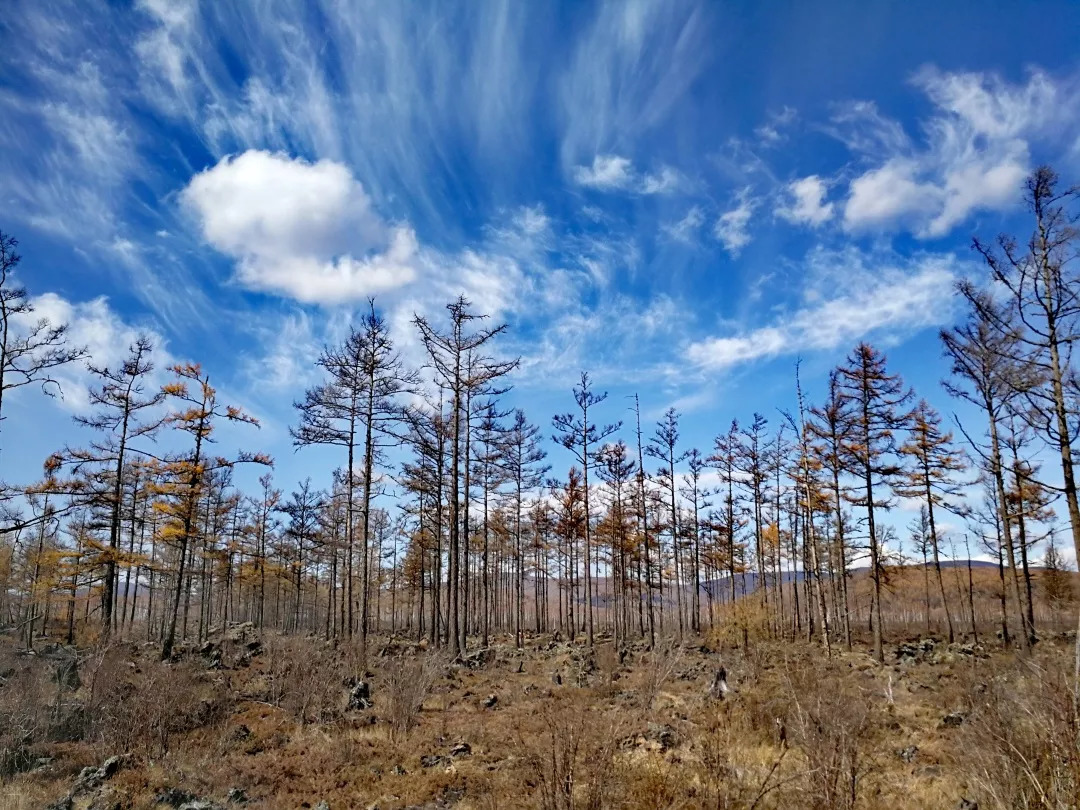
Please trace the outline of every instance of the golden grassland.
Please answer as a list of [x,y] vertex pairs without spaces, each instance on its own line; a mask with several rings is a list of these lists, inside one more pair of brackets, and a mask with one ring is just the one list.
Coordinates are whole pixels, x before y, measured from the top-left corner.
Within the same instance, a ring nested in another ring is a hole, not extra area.
[[[0,638],[0,740],[6,773],[0,780],[0,807],[112,808],[176,807],[345,808],[606,808],[952,808],[1077,807],[1080,749],[1072,696],[1073,637],[1067,629],[1074,607],[1039,604],[1043,638],[1027,656],[1003,647],[996,632],[996,570],[976,570],[977,643],[959,603],[950,605],[961,638],[949,646],[932,611],[932,633],[925,633],[921,571],[895,572],[889,595],[887,662],[879,666],[868,653],[866,627],[860,627],[853,649],[776,636],[754,596],[721,610],[717,625],[701,637],[663,638],[652,649],[636,638],[619,651],[607,635],[593,649],[549,635],[530,636],[522,650],[505,638],[458,661],[414,641],[381,639],[364,669],[352,645],[233,629],[201,647],[183,647],[177,661],[162,663],[149,645],[127,642],[78,650],[78,679],[66,675],[64,647],[28,657]],[[79,788],[81,771],[115,755],[122,757],[115,775]],[[355,699],[357,679],[370,685],[370,707]],[[722,669],[729,692],[712,690]]]

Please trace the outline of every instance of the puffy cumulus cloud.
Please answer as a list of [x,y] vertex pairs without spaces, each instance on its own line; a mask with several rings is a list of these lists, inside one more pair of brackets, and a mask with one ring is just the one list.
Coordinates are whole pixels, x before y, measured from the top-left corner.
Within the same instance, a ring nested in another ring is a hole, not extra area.
[[679,172],[669,166],[661,166],[655,172],[638,173],[630,159],[614,154],[597,154],[590,165],[578,165],[573,168],[572,177],[577,185],[608,192],[621,191],[646,195],[666,194],[676,191],[683,183],[683,179]]
[[783,203],[775,209],[777,216],[796,224],[804,224],[816,228],[829,221],[834,214],[834,203],[825,201],[827,187],[824,181],[818,175],[811,175],[791,182],[785,187]]
[[852,179],[843,208],[843,226],[850,231],[904,228],[921,238],[936,238],[946,234],[977,210],[1000,210],[1016,204],[1024,177],[1031,167],[1031,144],[1053,141],[1080,123],[1080,88],[1074,79],[1055,79],[1040,71],[1032,71],[1024,83],[1014,84],[988,73],[949,73],[926,67],[912,81],[933,103],[933,112],[921,125],[925,141],[914,143],[899,124],[881,115],[873,105],[866,102],[844,106],[833,119],[834,133],[872,166]]
[[[33,312],[18,316],[16,320],[19,328],[32,328],[41,319],[47,320],[51,326],[67,325],[67,340],[70,346],[85,347],[89,356],[87,362],[95,367],[116,368],[122,363],[130,347],[142,335],[149,337],[154,346],[154,361],[157,372],[161,372],[171,361],[163,338],[153,329],[137,327],[124,321],[110,306],[106,297],[102,296],[85,302],[72,302],[57,294],[49,292],[32,298]],[[89,388],[97,384],[84,361],[60,367],[52,371],[52,376],[60,386],[61,393],[59,398],[65,408],[78,413],[86,411],[90,407]]]
[[624,189],[630,186],[634,178],[634,172],[632,163],[629,159],[616,155],[596,155],[590,166],[580,165],[574,167],[573,174],[574,181],[579,185],[604,190]]
[[183,202],[196,215],[206,241],[223,253],[237,260],[237,280],[251,289],[280,294],[305,303],[329,304],[352,301],[410,283],[416,276],[416,259],[419,248],[414,232],[406,226],[387,226],[373,209],[369,197],[345,165],[327,160],[312,162],[262,150],[250,150],[238,156],[226,158],[192,178],[181,194]]
[[733,256],[737,256],[741,251],[751,240],[748,227],[753,214],[759,203],[751,197],[750,188],[746,187],[737,194],[735,207],[721,214],[714,226],[714,234],[721,243],[726,251]]
[[778,316],[775,322],[726,336],[707,337],[687,346],[688,359],[704,370],[720,371],[754,360],[812,350],[835,349],[874,334],[903,335],[948,321],[952,315],[952,288],[960,273],[959,262],[949,254],[921,254],[909,259],[889,254],[866,254],[854,248],[835,251],[817,248],[810,253],[803,269],[806,280],[799,307]]

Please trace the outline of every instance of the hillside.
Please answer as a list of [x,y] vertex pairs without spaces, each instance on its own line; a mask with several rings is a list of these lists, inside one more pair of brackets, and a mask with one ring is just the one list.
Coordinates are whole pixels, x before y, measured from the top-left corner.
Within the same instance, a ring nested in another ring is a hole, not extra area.
[[[213,633],[205,643],[179,645],[170,661],[159,662],[155,646],[135,641],[76,648],[44,642],[32,656],[18,650],[11,635],[0,637],[0,738],[5,808],[328,808],[650,807],[873,808],[1013,807],[1035,786],[1066,808],[1080,777],[1080,757],[1057,757],[1071,745],[1069,683],[1074,632],[1046,626],[1032,655],[1002,648],[992,620],[950,645],[939,634],[890,628],[887,662],[879,666],[868,653],[865,630],[858,632],[853,649],[772,637],[753,594],[724,609],[712,631],[678,640],[668,632],[652,648],[639,636],[615,646],[609,634],[600,634],[595,648],[551,634],[528,634],[521,649],[504,636],[457,659],[423,641],[378,638],[365,670],[355,645],[259,631],[249,623]],[[921,571],[894,578],[891,622],[920,605]],[[975,591],[989,603],[996,572],[979,569]],[[742,626],[750,625],[749,646],[742,645]],[[865,587],[865,574],[853,583],[858,593]]]

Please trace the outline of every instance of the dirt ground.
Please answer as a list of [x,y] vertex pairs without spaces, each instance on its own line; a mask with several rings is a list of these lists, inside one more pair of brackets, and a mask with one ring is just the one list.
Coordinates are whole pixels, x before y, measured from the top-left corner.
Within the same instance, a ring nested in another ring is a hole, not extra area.
[[218,635],[205,645],[181,648],[177,661],[161,663],[150,644],[120,643],[103,650],[46,647],[29,656],[0,639],[0,743],[3,753],[0,805],[5,808],[321,808],[717,808],[916,808],[1075,807],[1080,754],[1069,689],[1071,638],[1044,639],[1026,658],[990,645],[917,637],[890,646],[884,667],[863,648],[826,650],[803,640],[761,640],[744,649],[728,647],[723,637],[658,640],[655,649],[636,639],[619,647],[603,636],[594,650],[549,635],[530,637],[522,650],[503,638],[456,661],[422,643],[381,638],[370,644],[366,670],[354,645],[265,634],[243,625]]

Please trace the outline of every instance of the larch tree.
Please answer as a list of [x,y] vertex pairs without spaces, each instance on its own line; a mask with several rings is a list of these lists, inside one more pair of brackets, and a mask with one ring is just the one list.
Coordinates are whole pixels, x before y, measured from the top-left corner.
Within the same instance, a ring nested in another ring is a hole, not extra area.
[[589,412],[607,399],[607,392],[597,394],[592,390],[589,375],[582,371],[579,383],[573,389],[573,395],[579,413],[572,412],[555,415],[552,420],[554,431],[553,440],[569,450],[581,466],[582,472],[583,503],[585,515],[584,526],[584,550],[587,642],[590,647],[594,646],[593,593],[591,567],[591,546],[592,542],[589,479],[590,463],[594,450],[621,428],[622,421],[602,426],[590,421]]
[[[960,282],[957,290],[970,306],[967,322],[940,333],[946,358],[950,362],[951,377],[942,382],[949,395],[969,402],[982,410],[986,418],[986,447],[961,426],[968,443],[982,458],[982,465],[993,485],[993,502],[997,509],[997,524],[1010,571],[1014,604],[1021,627],[1025,624],[1023,604],[1018,577],[1006,489],[1006,467],[1004,459],[1002,433],[1005,421],[1021,391],[1029,386],[1027,367],[1019,362],[1023,352],[1017,327],[1010,312],[998,304],[984,291],[967,282]],[[1026,649],[1030,644],[1028,633],[1020,632],[1021,645]]]
[[[680,639],[684,631],[685,622],[683,600],[683,574],[680,565],[679,511],[677,505],[678,486],[674,466],[686,458],[686,453],[679,453],[677,449],[680,436],[678,412],[673,408],[669,408],[658,423],[654,433],[645,449],[646,454],[662,462],[657,477],[658,484],[667,492],[669,512],[668,528],[672,546],[674,583],[675,588],[678,632]],[[662,548],[658,536],[658,548]],[[659,555],[662,560],[662,549]]]
[[922,500],[927,509],[927,532],[934,565],[935,575],[943,605],[949,642],[954,642],[955,633],[942,573],[940,557],[940,539],[935,508],[964,513],[956,499],[962,497],[963,483],[956,477],[966,469],[962,454],[954,447],[951,433],[942,430],[940,415],[924,400],[920,400],[912,412],[907,441],[899,448],[900,455],[908,460],[898,492],[901,496]]
[[[708,460],[718,470],[721,480],[721,494],[723,498],[723,530],[725,535],[727,571],[729,578],[730,596],[732,603],[737,599],[736,574],[741,568],[740,552],[737,533],[741,518],[742,509],[736,489],[736,483],[739,477],[738,464],[740,449],[740,429],[737,421],[733,419],[727,432],[719,435],[714,441],[714,451]],[[744,576],[743,594],[746,593]]]
[[176,580],[170,608],[167,615],[161,658],[165,661],[172,656],[189,549],[198,538],[198,512],[209,478],[215,471],[230,468],[241,463],[272,464],[265,455],[241,452],[230,458],[209,455],[209,445],[215,442],[214,433],[221,421],[249,424],[257,427],[259,422],[235,406],[226,406],[218,402],[216,390],[210,385],[208,377],[196,363],[173,366],[175,381],[165,385],[162,390],[174,407],[163,420],[164,425],[188,437],[191,442],[190,450],[170,456],[160,468],[160,478],[155,484],[158,508],[166,521],[161,529],[162,538],[176,545]]
[[[554,530],[560,544],[563,574],[560,598],[560,611],[568,637],[572,642],[579,630],[579,626],[584,624],[584,617],[579,617],[577,606],[578,557],[577,548],[584,543],[587,519],[582,473],[573,465],[569,470],[566,482],[549,481],[548,484],[557,507]],[[563,598],[565,598],[565,612],[563,608]]]
[[838,373],[835,369],[829,375],[827,400],[819,407],[810,408],[807,426],[811,436],[809,448],[829,478],[828,484],[832,498],[833,532],[836,539],[836,567],[838,575],[844,637],[849,651],[852,646],[852,628],[850,598],[848,588],[848,524],[844,506],[846,489],[841,482],[844,471],[843,449],[845,440],[851,428],[851,422],[841,394]]
[[1019,552],[1021,570],[1024,586],[1024,605],[1026,613],[1026,629],[1032,642],[1036,642],[1035,616],[1031,566],[1029,562],[1030,551],[1042,538],[1033,531],[1037,524],[1051,522],[1056,516],[1050,505],[1057,494],[1039,480],[1040,466],[1021,457],[1026,432],[1014,418],[1010,418],[1005,444],[1008,448],[1011,458],[1009,465],[1012,480],[1006,491],[1007,508],[1016,528],[1016,545]]
[[[307,390],[303,400],[295,404],[300,414],[299,424],[290,430],[295,445],[331,445],[345,448],[345,529],[347,593],[348,603],[346,633],[351,637],[354,629],[356,601],[354,591],[356,455],[360,449],[362,494],[360,504],[362,559],[367,560],[371,504],[374,493],[375,465],[380,456],[380,447],[388,441],[397,443],[392,430],[402,417],[401,397],[415,389],[417,382],[415,373],[407,369],[394,346],[386,321],[376,309],[373,299],[369,299],[367,310],[340,345],[324,348],[317,362],[327,375],[327,381]],[[366,655],[369,600],[366,564],[361,571],[360,627],[361,657]]]
[[[805,515],[804,524],[804,546],[809,547],[810,571],[806,581],[808,603],[813,603],[817,611],[818,623],[827,655],[831,656],[830,616],[824,586],[823,567],[814,516],[816,511],[826,503],[823,488],[818,479],[823,465],[814,456],[812,448],[813,432],[807,418],[807,409],[800,378],[800,361],[795,362],[795,377],[798,412],[798,421],[789,413],[783,413],[787,421],[794,430],[797,437],[798,462],[796,476],[798,491],[795,503],[800,504]],[[816,590],[818,598],[815,603],[812,592]],[[840,575],[846,578],[846,571]]]
[[860,488],[847,494],[852,503],[866,510],[871,576],[873,584],[871,613],[872,617],[874,654],[879,663],[884,661],[881,597],[884,562],[882,555],[882,533],[877,521],[877,510],[890,506],[890,486],[897,480],[900,470],[895,458],[897,447],[896,434],[907,427],[908,417],[905,407],[912,397],[912,392],[905,387],[900,376],[888,372],[884,355],[866,343],[860,343],[847,359],[847,364],[837,369],[840,400],[849,415],[851,430],[844,439],[842,451],[848,471],[860,481]]
[[486,320],[488,316],[471,312],[471,303],[462,295],[447,306],[451,327],[444,333],[439,331],[424,317],[416,314],[414,321],[438,385],[450,393],[450,466],[448,574],[449,618],[451,651],[456,654],[464,651],[468,608],[463,588],[462,562],[467,560],[468,526],[462,527],[462,498],[468,498],[468,492],[463,493],[462,471],[467,473],[469,464],[468,452],[462,448],[469,433],[468,414],[470,398],[488,388],[493,381],[510,373],[518,364],[518,359],[500,360],[486,354],[488,344],[507,329],[506,323],[470,332],[472,322]]
[[547,454],[540,445],[540,428],[527,422],[524,412],[519,409],[514,412],[512,420],[503,439],[506,472],[513,487],[513,518],[515,613],[514,631],[516,644],[520,649],[524,643],[524,601],[525,555],[523,536],[523,520],[525,508],[525,499],[528,493],[540,486],[549,467],[540,465]]
[[[1080,429],[1075,404],[1076,383],[1070,367],[1072,346],[1080,337],[1080,231],[1075,210],[1080,202],[1080,185],[1062,189],[1057,174],[1047,166],[1038,167],[1027,180],[1024,200],[1033,219],[1031,235],[1022,245],[1008,235],[999,236],[995,247],[974,239],[974,248],[984,259],[995,283],[1008,292],[1011,310],[1023,327],[1015,333],[1023,349],[1024,362],[1037,372],[1037,384],[1024,386],[1022,393],[1027,406],[1019,411],[1059,454],[1063,490],[1075,552],[1080,558],[1080,499],[1077,492],[1072,446]],[[1074,679],[1075,702],[1080,713],[1080,637],[1078,633]],[[1012,318],[993,321],[1000,331],[1008,332],[1013,324]],[[992,306],[985,313],[991,319],[1001,310]]]
[[768,573],[766,563],[764,536],[765,519],[764,512],[768,474],[766,462],[765,431],[767,420],[760,414],[754,413],[752,423],[743,431],[739,441],[736,459],[736,468],[742,475],[744,484],[750,495],[754,527],[754,539],[757,568],[757,586],[759,598],[763,608],[768,609]]
[[303,578],[306,566],[311,565],[311,561],[304,553],[312,554],[317,547],[319,538],[319,514],[325,503],[325,492],[312,489],[310,477],[300,483],[298,489],[290,493],[289,499],[277,508],[287,516],[289,521],[285,533],[293,545],[293,556],[289,563],[290,571],[295,588],[295,599],[292,624],[293,632],[300,633],[303,616]]
[[96,410],[88,416],[77,416],[74,421],[104,434],[103,440],[92,443],[88,449],[67,450],[63,455],[78,470],[92,466],[103,467],[105,490],[101,498],[108,511],[109,538],[108,549],[101,560],[105,568],[102,595],[102,634],[107,639],[112,629],[118,577],[117,558],[120,542],[125,474],[132,442],[152,435],[160,425],[162,416],[153,413],[166,397],[163,391],[150,388],[149,379],[154,367],[151,360],[153,347],[149,337],[141,336],[129,347],[128,355],[118,368],[90,366],[90,371],[101,383],[90,390],[90,403]]
[[499,411],[493,401],[488,400],[478,408],[477,438],[473,451],[473,477],[481,491],[481,580],[482,596],[480,626],[482,647],[487,648],[490,632],[491,590],[491,514],[498,499],[499,488],[508,478],[505,461],[505,441],[506,430],[500,421],[508,414]]
[[710,463],[698,448],[691,448],[685,455],[688,471],[683,477],[683,494],[690,505],[690,515],[691,519],[689,529],[692,576],[694,591],[691,607],[691,631],[701,633],[702,547],[703,514],[711,505],[709,499],[716,491],[704,483],[704,477]]
[[648,628],[650,648],[655,647],[655,634],[656,626],[653,590],[653,571],[649,532],[645,481],[646,477],[644,462],[639,397],[634,393],[634,407],[636,431],[637,466],[636,480],[638,492],[637,514],[643,546],[644,561],[645,597],[647,601]]
[[623,440],[604,444],[595,454],[597,476],[607,485],[610,496],[606,521],[609,538],[610,574],[614,612],[613,619],[614,640],[617,649],[627,636],[628,616],[626,610],[626,599],[628,544],[630,533],[628,526],[629,514],[628,506],[631,482],[637,466],[629,456],[629,449]]

